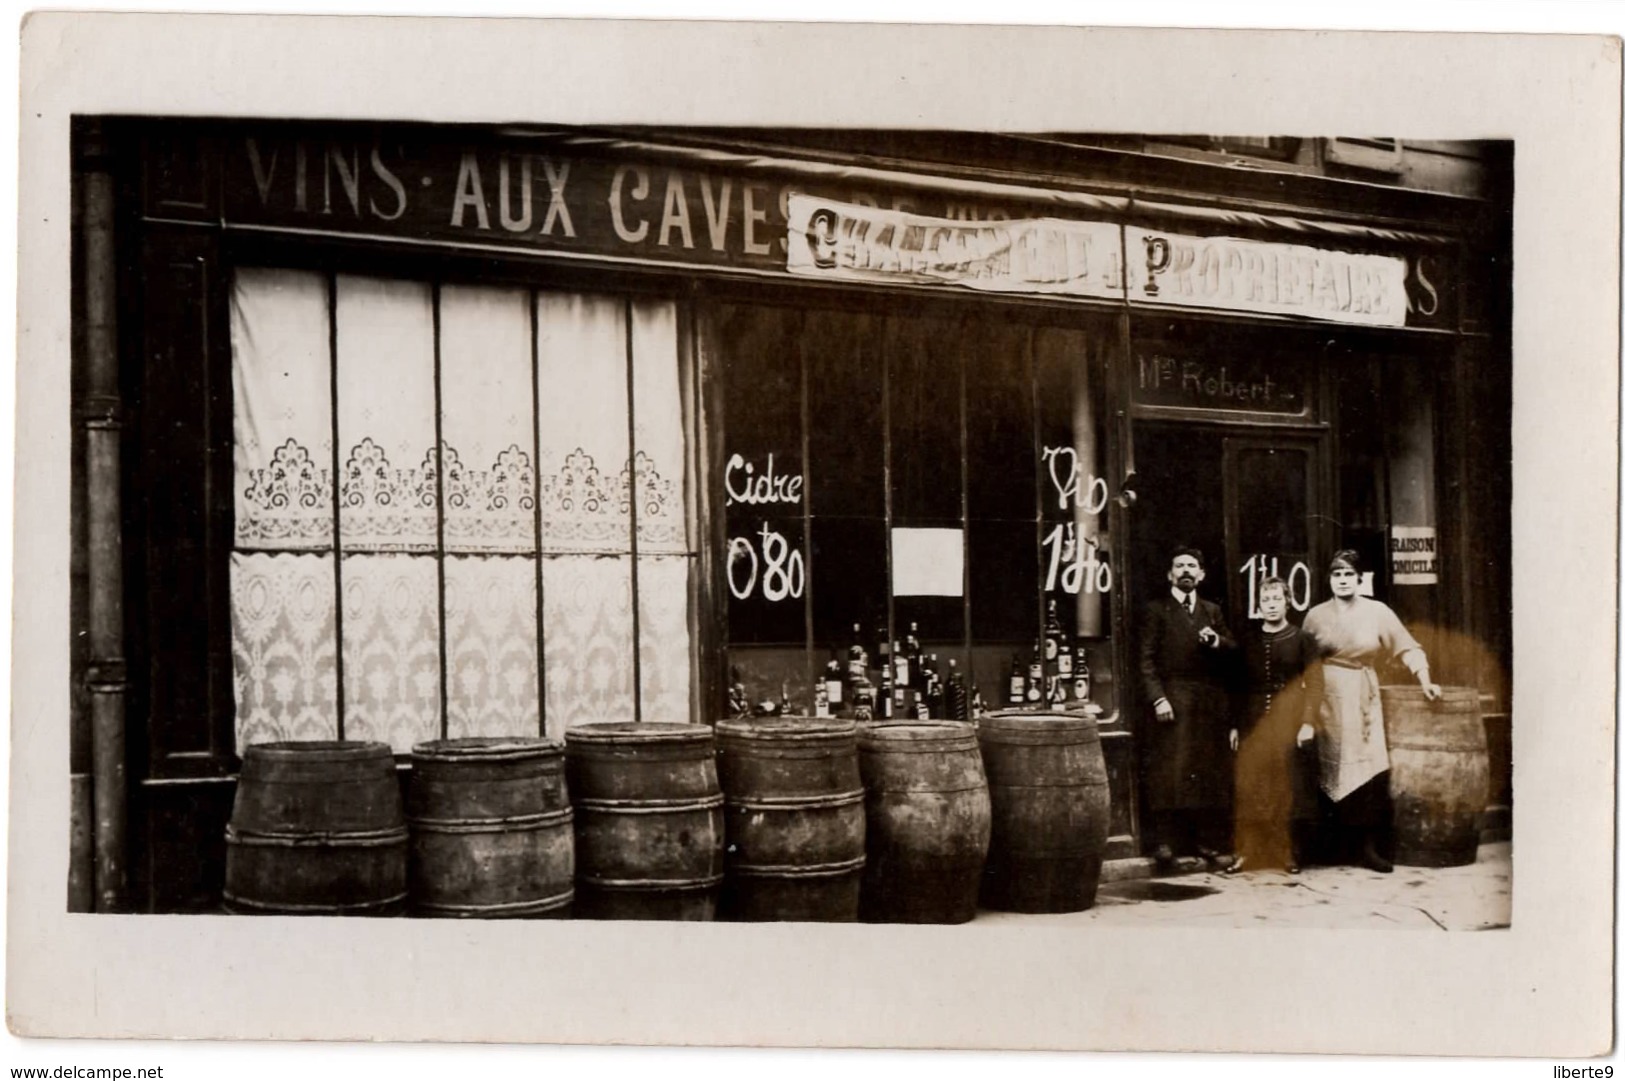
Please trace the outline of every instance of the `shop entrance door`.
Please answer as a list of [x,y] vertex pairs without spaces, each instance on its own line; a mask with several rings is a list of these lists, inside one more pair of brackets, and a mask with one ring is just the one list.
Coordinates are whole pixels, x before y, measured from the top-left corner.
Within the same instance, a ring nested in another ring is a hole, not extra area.
[[1257,589],[1266,577],[1279,577],[1287,583],[1290,619],[1299,623],[1309,607],[1325,598],[1324,564],[1330,527],[1328,484],[1322,473],[1325,456],[1322,436],[1295,431],[1144,421],[1135,424],[1133,445],[1137,498],[1133,511],[1130,568],[1134,609],[1127,668],[1132,691],[1124,697],[1136,732],[1142,730],[1150,714],[1139,679],[1139,617],[1147,602],[1167,593],[1170,556],[1175,547],[1190,546],[1203,550],[1206,575],[1199,594],[1220,604],[1232,633],[1240,636],[1257,617]]
[[1328,518],[1324,505],[1321,438],[1297,433],[1232,434],[1223,429],[1144,423],[1136,426],[1134,450],[1138,500],[1134,510],[1132,572],[1138,605],[1166,592],[1170,552],[1180,546],[1195,546],[1204,552],[1206,575],[1200,594],[1221,604],[1234,632],[1257,615],[1257,587],[1265,577],[1278,576],[1287,582],[1291,617],[1295,620],[1326,595],[1322,574]]

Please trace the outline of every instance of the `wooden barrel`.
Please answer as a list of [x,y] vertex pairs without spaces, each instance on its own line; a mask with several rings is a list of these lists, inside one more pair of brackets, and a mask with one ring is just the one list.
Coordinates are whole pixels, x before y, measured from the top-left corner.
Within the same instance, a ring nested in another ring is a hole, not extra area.
[[867,922],[962,923],[974,919],[979,888],[989,844],[991,815],[988,790],[974,727],[960,722],[914,722],[868,725],[859,734],[859,767],[866,792],[867,858],[862,882],[861,917]]
[[716,725],[719,780],[725,797],[727,847],[721,911],[728,918],[743,921],[849,922],[857,920],[865,841],[864,794],[857,762],[856,725],[853,721],[802,718],[727,720]]
[[1444,687],[1440,701],[1428,703],[1419,686],[1383,686],[1381,696],[1391,766],[1390,787],[1394,810],[1395,863],[1412,866],[1437,867],[1471,864],[1477,859],[1478,819],[1486,807],[1489,794],[1488,754],[1476,688]]
[[560,744],[542,739],[472,738],[420,743],[412,751],[413,770],[406,795],[410,839],[408,868],[409,905],[413,913],[421,916],[504,918],[568,916],[574,893],[574,840]]
[[1095,719],[1078,714],[994,714],[981,720],[977,731],[991,804],[991,839],[980,899],[988,908],[1027,913],[1075,912],[1089,908],[1095,900],[1109,827],[1110,798],[1104,758]]
[[407,830],[393,756],[388,745],[375,742],[323,741],[254,744],[245,749],[231,818],[226,831],[227,855],[224,900],[229,910],[241,913],[336,915],[395,915],[406,899]]
[[575,817],[577,884],[576,917],[596,919],[712,920],[716,915],[718,889],[723,877],[723,798],[718,781],[712,730],[708,726],[662,723],[600,723],[572,727],[565,732],[566,769]]

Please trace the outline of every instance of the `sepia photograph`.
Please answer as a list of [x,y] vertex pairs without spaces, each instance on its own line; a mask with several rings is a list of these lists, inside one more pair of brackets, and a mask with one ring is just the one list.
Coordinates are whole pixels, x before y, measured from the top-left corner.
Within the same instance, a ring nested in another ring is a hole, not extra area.
[[1363,138],[535,127],[75,117],[73,833],[70,911],[963,923],[988,913],[1213,926],[1496,928],[1509,924],[1512,838],[1509,575],[1511,143]]
[[[7,1021],[19,1036],[1390,1054],[1606,1054],[1610,1051],[1618,431],[1619,39],[1274,34],[1019,27],[49,14],[25,25],[23,212],[19,414]],[[1525,110],[1491,91],[1498,57],[1530,76]],[[1242,81],[1206,98],[1194,56]],[[143,45],[178,65],[94,62]]]

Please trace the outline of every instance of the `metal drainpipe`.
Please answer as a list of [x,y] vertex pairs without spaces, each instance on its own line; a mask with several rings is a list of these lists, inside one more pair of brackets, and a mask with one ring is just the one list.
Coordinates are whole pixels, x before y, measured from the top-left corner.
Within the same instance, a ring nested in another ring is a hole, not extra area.
[[123,424],[119,389],[114,232],[114,184],[110,148],[99,125],[85,126],[80,151],[84,305],[85,391],[79,415],[84,432],[86,470],[87,604],[88,653],[85,680],[90,693],[94,875],[95,911],[124,911],[128,905],[126,739],[126,664],[124,654],[120,444]]

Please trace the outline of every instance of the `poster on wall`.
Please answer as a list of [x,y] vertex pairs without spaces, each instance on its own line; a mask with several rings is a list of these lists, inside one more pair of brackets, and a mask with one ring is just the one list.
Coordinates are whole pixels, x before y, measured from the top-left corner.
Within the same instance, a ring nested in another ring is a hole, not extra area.
[[1390,547],[1393,583],[1399,585],[1437,585],[1438,564],[1436,530],[1433,526],[1396,526],[1391,528]]

